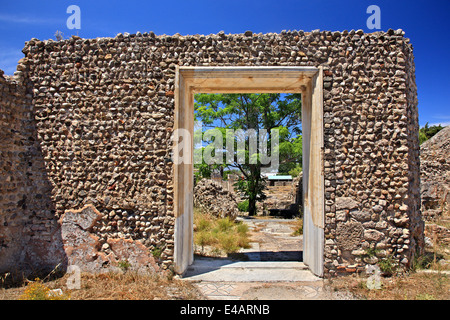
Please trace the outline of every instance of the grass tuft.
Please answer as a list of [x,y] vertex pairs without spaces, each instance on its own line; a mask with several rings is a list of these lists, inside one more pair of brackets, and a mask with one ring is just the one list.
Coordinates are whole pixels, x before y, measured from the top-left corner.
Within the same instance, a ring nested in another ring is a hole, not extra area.
[[238,252],[242,248],[250,248],[249,241],[248,226],[241,222],[234,221],[227,217],[225,218],[217,218],[196,208],[194,210],[194,222],[195,226],[194,241],[195,246],[201,248],[196,252],[203,255],[211,254],[214,256]]

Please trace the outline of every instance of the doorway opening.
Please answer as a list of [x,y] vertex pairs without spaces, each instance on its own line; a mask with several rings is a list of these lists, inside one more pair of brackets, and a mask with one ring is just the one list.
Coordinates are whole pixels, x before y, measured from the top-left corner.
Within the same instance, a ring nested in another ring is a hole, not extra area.
[[304,204],[303,239],[304,245],[303,260],[313,273],[319,276],[323,276],[324,216],[323,153],[322,154],[323,143],[322,68],[307,67],[178,67],[176,74],[174,139],[174,204],[175,226],[174,271],[180,274],[184,273],[189,265],[193,263],[194,256],[193,235],[193,214],[194,156],[192,151],[194,143],[194,93],[297,93],[302,95],[303,169],[303,192]]
[[301,93],[295,93],[229,93],[211,94],[196,93],[195,97],[194,168],[194,258],[217,257],[234,260],[267,261],[302,261],[301,220],[301,173],[302,157],[301,114]]

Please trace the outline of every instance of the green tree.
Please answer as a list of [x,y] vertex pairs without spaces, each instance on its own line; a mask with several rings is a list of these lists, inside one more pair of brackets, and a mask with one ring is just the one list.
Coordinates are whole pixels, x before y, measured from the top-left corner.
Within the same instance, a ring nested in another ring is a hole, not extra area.
[[438,125],[429,126],[428,122],[427,122],[424,127],[420,128],[419,131],[419,140],[420,144],[421,144],[429,139],[439,132],[441,130],[444,128],[440,124]]
[[[268,133],[265,137],[269,146],[273,138],[271,134],[271,129],[278,129],[279,137],[279,143],[278,147],[280,168],[287,172],[301,165],[302,142],[301,137],[301,94],[195,94],[195,119],[201,121],[204,129],[219,129],[222,134],[223,140],[222,150],[226,150],[226,129],[241,130],[245,132],[252,130],[256,133],[256,137],[260,136],[261,130],[266,129]],[[239,169],[243,178],[236,183],[236,187],[248,197],[250,215],[256,215],[256,202],[265,199],[265,182],[261,175],[263,169],[270,166],[262,161],[261,154],[251,155],[247,147],[245,151],[245,163],[239,161],[237,152],[238,139],[234,137],[234,154],[230,156],[232,160],[227,166]],[[245,141],[248,148],[249,137],[245,136]],[[271,156],[271,151],[268,147],[267,156]]]

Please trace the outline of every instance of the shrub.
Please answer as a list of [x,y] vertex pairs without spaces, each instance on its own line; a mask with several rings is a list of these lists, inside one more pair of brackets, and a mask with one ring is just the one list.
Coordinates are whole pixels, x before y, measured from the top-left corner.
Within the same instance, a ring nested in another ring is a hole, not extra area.
[[243,223],[239,223],[236,228],[237,232],[241,235],[246,235],[248,231],[248,225],[247,225]]
[[236,252],[240,249],[233,234],[227,233],[221,233],[219,236],[219,244],[221,249],[227,253],[234,253]]
[[232,221],[227,217],[225,218],[224,218],[217,220],[217,225],[218,231],[225,232],[231,231],[235,225],[233,221]]
[[60,294],[56,292],[51,290],[51,289],[44,285],[43,281],[36,277],[35,281],[30,281],[27,286],[23,294],[20,296],[19,300],[69,300],[69,294]]

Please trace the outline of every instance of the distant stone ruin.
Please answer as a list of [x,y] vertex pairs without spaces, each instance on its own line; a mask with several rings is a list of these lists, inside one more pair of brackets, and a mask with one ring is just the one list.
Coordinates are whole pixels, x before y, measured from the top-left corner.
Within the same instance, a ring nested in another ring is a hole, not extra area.
[[298,176],[293,178],[289,176],[289,178],[277,178],[277,176],[269,176],[265,193],[267,197],[262,203],[263,215],[270,215],[279,216],[287,218],[291,218],[297,216],[301,216],[303,210],[302,207],[303,198],[302,189],[302,173]]
[[430,221],[441,217],[446,216],[450,219],[450,161],[449,157],[450,151],[450,126],[447,126],[430,139],[426,141],[420,146],[421,186],[421,208],[424,219]]

